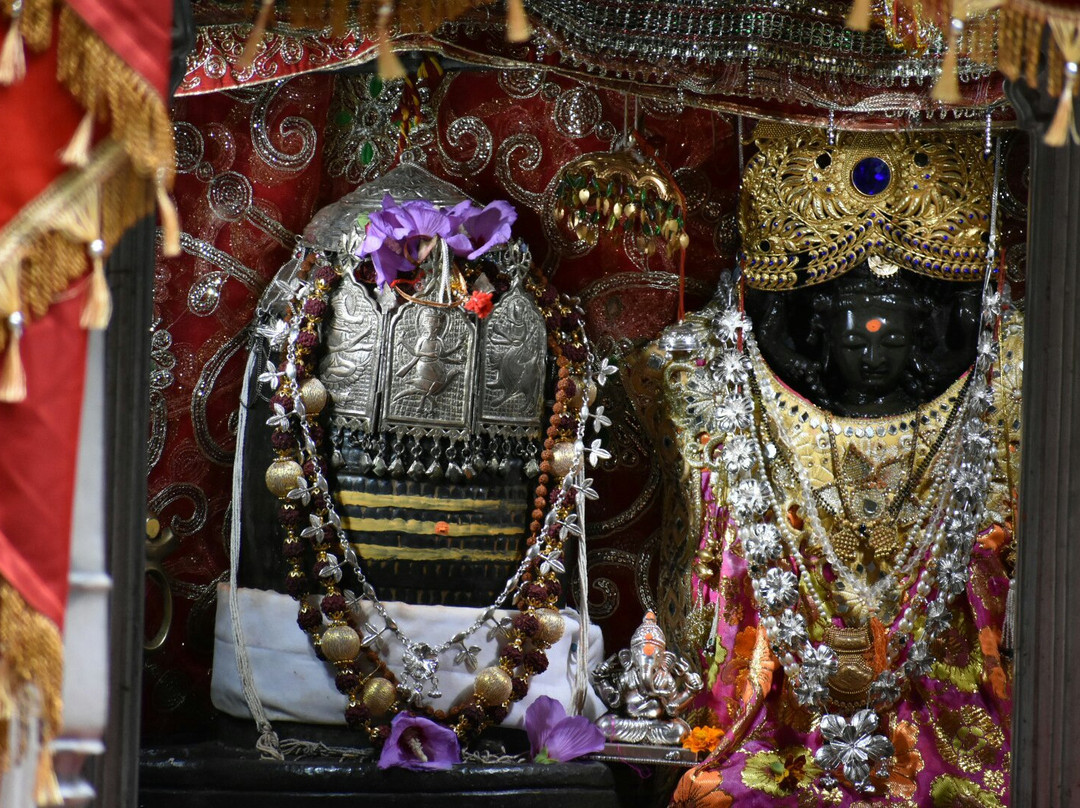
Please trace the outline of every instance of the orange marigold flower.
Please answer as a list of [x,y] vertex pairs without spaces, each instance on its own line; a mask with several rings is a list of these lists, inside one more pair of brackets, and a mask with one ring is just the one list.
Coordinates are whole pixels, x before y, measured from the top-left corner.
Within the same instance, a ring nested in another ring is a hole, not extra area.
[[695,753],[710,752],[716,747],[724,733],[722,729],[708,726],[699,726],[692,729],[682,740],[682,746]]

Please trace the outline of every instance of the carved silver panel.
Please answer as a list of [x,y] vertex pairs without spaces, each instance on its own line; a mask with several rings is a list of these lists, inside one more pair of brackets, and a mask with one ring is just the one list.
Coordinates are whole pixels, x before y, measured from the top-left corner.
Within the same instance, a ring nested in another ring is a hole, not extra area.
[[515,280],[512,289],[499,300],[485,324],[481,402],[481,429],[486,433],[519,437],[538,437],[540,420],[542,415],[546,351],[546,326],[543,316],[529,294],[522,287],[520,280]]
[[324,335],[326,354],[319,367],[319,377],[330,394],[336,423],[341,421],[357,423],[370,430],[374,427],[377,416],[376,399],[378,388],[379,348],[382,344],[383,320],[376,304],[364,286],[356,282],[350,273],[346,273],[339,288],[331,300],[332,312]]
[[387,429],[397,426],[423,426],[429,434],[459,432],[470,428],[473,408],[477,330],[475,323],[461,310],[406,303],[393,315],[387,342],[390,352],[385,383],[384,416]]

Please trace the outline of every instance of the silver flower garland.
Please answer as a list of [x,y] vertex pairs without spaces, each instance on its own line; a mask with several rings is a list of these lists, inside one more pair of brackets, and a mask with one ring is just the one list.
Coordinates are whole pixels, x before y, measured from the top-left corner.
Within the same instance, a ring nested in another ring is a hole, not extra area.
[[[988,265],[984,281],[977,353],[966,395],[955,405],[960,409],[944,440],[924,505],[893,570],[871,587],[839,559],[818,513],[808,472],[791,446],[776,408],[777,393],[756,344],[750,323],[730,298],[726,309],[710,323],[720,347],[688,382],[687,412],[703,419],[720,451],[720,468],[726,473],[727,507],[742,543],[761,624],[792,685],[797,702],[820,713],[823,744],[815,753],[826,786],[834,786],[839,772],[861,793],[874,793],[871,775],[885,777],[894,751],[888,738],[878,733],[879,711],[892,707],[901,697],[906,680],[928,674],[934,663],[931,645],[950,626],[952,601],[966,590],[971,552],[984,513],[992,466],[993,439],[984,418],[994,399],[989,379],[998,353],[997,329],[1003,300],[992,285],[996,236],[996,193],[992,201]],[[806,599],[808,611],[827,621],[832,615],[800,551],[800,534],[781,517],[784,499],[767,472],[782,449],[796,475],[806,527],[843,584],[858,594],[876,617],[888,603],[899,604],[905,591],[915,590],[908,603],[891,621],[887,668],[870,686],[871,703],[848,718],[828,711],[829,681],[840,665],[835,651],[825,643],[812,641],[799,603]],[[998,157],[995,153],[995,189],[998,181]],[[759,390],[760,412],[752,392]],[[924,617],[920,631],[915,627],[919,615]],[[776,447],[770,433],[783,445]]]

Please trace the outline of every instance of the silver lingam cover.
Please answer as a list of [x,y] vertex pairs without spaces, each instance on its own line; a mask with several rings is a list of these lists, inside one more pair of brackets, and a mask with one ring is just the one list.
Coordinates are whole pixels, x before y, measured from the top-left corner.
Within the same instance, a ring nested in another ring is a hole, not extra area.
[[540,457],[544,392],[548,375],[546,322],[525,284],[531,266],[527,248],[517,241],[483,255],[483,269],[493,287],[503,290],[485,319],[448,302],[448,280],[456,272],[445,249],[433,249],[418,286],[407,297],[387,286],[378,291],[355,278],[366,217],[380,208],[387,193],[398,204],[419,198],[447,208],[467,198],[463,193],[416,164],[405,164],[318,212],[305,232],[305,238],[345,275],[331,298],[323,334],[326,351],[317,373],[330,394],[328,432],[334,447],[335,496],[350,543],[363,561],[368,580],[390,599],[420,604],[479,605],[492,601],[522,558]]

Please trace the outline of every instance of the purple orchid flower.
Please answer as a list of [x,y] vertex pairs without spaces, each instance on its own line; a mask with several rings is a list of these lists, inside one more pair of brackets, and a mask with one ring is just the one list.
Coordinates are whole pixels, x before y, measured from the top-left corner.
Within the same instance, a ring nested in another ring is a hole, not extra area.
[[387,194],[382,201],[382,210],[373,212],[369,217],[365,232],[365,237],[357,253],[358,258],[370,257],[374,266],[379,286],[389,283],[401,273],[411,271],[414,267],[403,254],[403,243],[409,234],[408,228],[401,215],[401,209]]
[[391,722],[390,734],[385,743],[378,762],[378,768],[400,767],[412,770],[436,770],[447,769],[461,762],[461,751],[457,736],[453,731],[426,718],[405,713],[398,713]]
[[460,203],[448,212],[454,230],[464,234],[467,244],[460,250],[454,246],[455,253],[463,256],[470,260],[474,260],[495,247],[508,241],[511,234],[511,225],[516,221],[517,213],[508,202],[497,200],[482,208],[478,208],[468,201]]
[[374,266],[379,286],[390,283],[402,273],[412,271],[427,258],[441,238],[456,253],[469,248],[468,235],[455,231],[455,227],[447,212],[424,200],[410,200],[399,206],[388,193],[382,200],[382,209],[371,213],[365,232],[365,237],[357,253],[358,258],[370,257]]
[[605,743],[603,734],[585,716],[567,716],[563,704],[547,696],[540,696],[526,709],[525,726],[529,739],[534,762],[541,763],[563,762],[603,750]]

